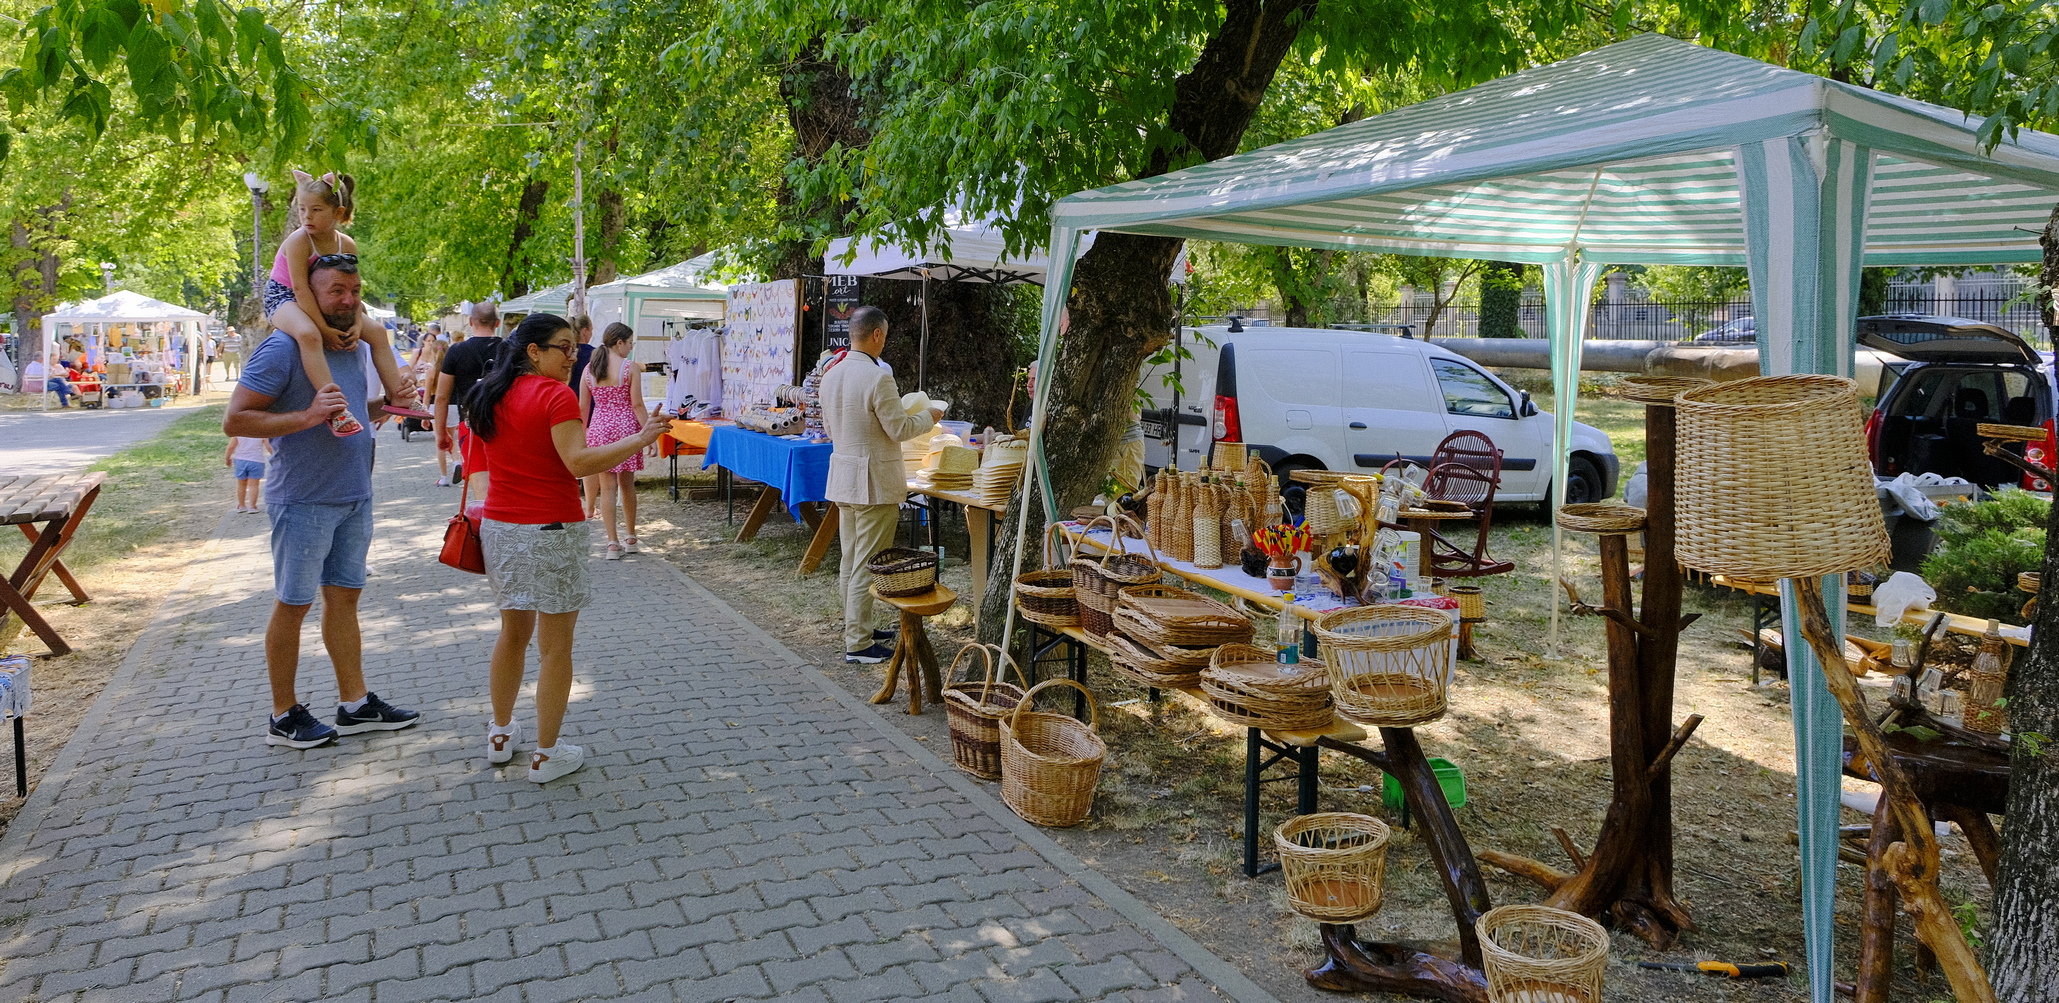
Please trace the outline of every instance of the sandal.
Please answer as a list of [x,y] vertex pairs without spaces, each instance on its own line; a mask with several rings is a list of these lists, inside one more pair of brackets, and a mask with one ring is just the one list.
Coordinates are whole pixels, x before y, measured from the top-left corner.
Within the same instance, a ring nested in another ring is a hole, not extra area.
[[638,538],[632,535],[625,538],[624,543],[624,548],[627,553],[640,553],[640,543]]
[[605,559],[609,561],[619,561],[623,558],[624,549],[620,544],[610,543],[605,550]]

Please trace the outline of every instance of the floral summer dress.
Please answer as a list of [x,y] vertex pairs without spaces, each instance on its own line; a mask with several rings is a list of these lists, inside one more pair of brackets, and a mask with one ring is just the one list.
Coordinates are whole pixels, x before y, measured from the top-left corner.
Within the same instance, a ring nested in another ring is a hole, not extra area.
[[[614,386],[599,385],[588,376],[587,381],[594,406],[587,427],[587,445],[594,446],[610,444],[637,434],[643,425],[634,411],[630,386],[626,383]],[[643,457],[640,450],[609,471],[615,473],[639,471],[643,468]]]

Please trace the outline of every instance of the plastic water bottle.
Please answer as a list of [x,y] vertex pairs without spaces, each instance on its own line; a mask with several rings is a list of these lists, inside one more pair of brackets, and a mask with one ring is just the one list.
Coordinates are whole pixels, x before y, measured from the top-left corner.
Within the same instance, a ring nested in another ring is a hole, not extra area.
[[1296,611],[1294,593],[1288,592],[1283,594],[1283,606],[1277,618],[1276,635],[1276,649],[1277,661],[1282,664],[1298,664],[1299,660],[1301,637],[1301,620]]

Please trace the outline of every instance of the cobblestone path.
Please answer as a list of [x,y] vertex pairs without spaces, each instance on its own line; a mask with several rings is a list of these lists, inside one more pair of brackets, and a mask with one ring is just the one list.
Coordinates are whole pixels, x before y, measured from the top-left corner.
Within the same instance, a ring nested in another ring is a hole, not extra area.
[[[653,554],[594,566],[597,600],[582,618],[568,737],[589,750],[585,770],[542,788],[484,759],[486,656],[497,620],[483,579],[442,568],[432,558],[456,495],[434,487],[430,446],[387,436],[380,443],[378,534],[363,610],[368,681],[385,698],[424,711],[424,723],[408,732],[351,737],[306,753],[263,745],[262,631],[271,601],[264,517],[231,516],[150,625],[57,764],[0,846],[0,999],[269,1001],[864,1000],[910,997],[974,1001],[1268,999],[1263,992],[1034,831]],[[318,714],[335,708],[334,681],[309,617],[300,695]],[[517,716],[534,722],[527,691]]]

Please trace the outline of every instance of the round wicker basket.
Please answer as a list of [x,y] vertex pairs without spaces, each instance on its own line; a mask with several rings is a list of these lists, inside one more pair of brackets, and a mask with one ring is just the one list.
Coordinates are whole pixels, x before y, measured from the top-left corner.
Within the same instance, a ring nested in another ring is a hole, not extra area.
[[867,562],[866,567],[875,577],[874,587],[881,597],[902,597],[919,595],[936,587],[938,559],[936,553],[902,548],[888,548],[877,553]]
[[1225,721],[1236,726],[1286,730],[1318,729],[1334,721],[1334,710],[1325,663],[1308,657],[1293,665],[1280,664],[1276,655],[1247,644],[1235,643],[1218,647],[1208,668],[1200,673],[1200,685],[1212,712]]
[[1120,632],[1109,632],[1104,638],[1110,663],[1114,668],[1138,682],[1150,687],[1177,689],[1198,685],[1200,672],[1206,665],[1192,665],[1166,658],[1144,645]]
[[1683,565],[1703,572],[1758,578],[1822,576],[1887,562],[1891,552],[1864,443],[1863,416],[1852,380],[1825,376],[1778,376],[1723,383],[1684,392],[1678,398],[1677,556]]
[[[1096,732],[1098,717],[1090,690],[1069,679],[1051,679],[1033,686],[1001,725],[1002,795],[1004,802],[1021,817],[1034,824],[1053,827],[1068,827],[1084,821],[1090,812],[1108,748]],[[1070,686],[1085,694],[1091,720],[1084,724],[1067,715],[1031,709],[1037,692],[1054,685]]]
[[1577,503],[1559,507],[1556,516],[1556,524],[1564,530],[1609,535],[1621,535],[1642,532],[1645,526],[1646,513],[1643,509],[1617,503]]
[[1072,570],[1058,566],[1053,558],[1061,551],[1060,536],[1054,522],[1046,531],[1042,558],[1043,568],[1016,577],[1016,603],[1025,620],[1057,629],[1079,625],[1079,612]]
[[1477,920],[1476,928],[1483,956],[1489,999],[1497,1003],[1602,1003],[1603,972],[1608,958],[1609,937],[1598,922],[1576,913],[1539,905],[1507,905],[1488,911]]
[[1473,585],[1454,585],[1449,588],[1449,595],[1458,601],[1461,623],[1479,623],[1485,620],[1484,592],[1481,586]]
[[1313,484],[1306,489],[1304,501],[1305,525],[1318,536],[1325,536],[1343,531],[1347,526],[1335,497],[1335,482]]
[[1323,923],[1342,924],[1359,922],[1377,913],[1381,905],[1384,868],[1390,831],[1382,820],[1363,814],[1332,812],[1308,814],[1291,818],[1275,829],[1275,840],[1289,903],[1300,914]]
[[1625,378],[1616,385],[1620,396],[1627,400],[1648,405],[1673,406],[1680,393],[1711,385],[1711,380],[1695,377],[1673,377],[1650,375],[1641,375]]
[[1451,616],[1441,611],[1413,606],[1383,604],[1342,609],[1324,615],[1312,628],[1329,663],[1331,687],[1338,713],[1352,720],[1383,727],[1412,727],[1442,718],[1446,708],[1446,691],[1453,669],[1455,625]]

